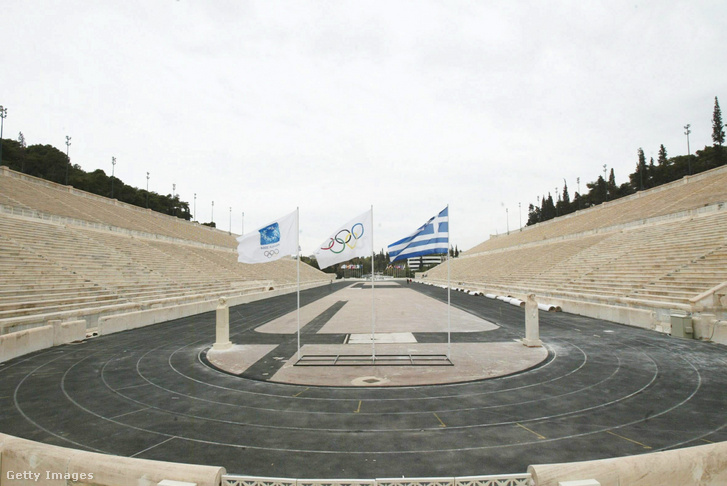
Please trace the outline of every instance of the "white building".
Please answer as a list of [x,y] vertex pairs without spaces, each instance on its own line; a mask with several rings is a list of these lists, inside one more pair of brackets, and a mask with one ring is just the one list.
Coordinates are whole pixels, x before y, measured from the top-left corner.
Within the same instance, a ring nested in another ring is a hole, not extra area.
[[428,255],[417,257],[407,259],[408,267],[413,271],[418,271],[420,268],[420,260],[424,267],[428,267],[442,263],[444,260],[445,255],[441,254],[431,254],[433,255]]

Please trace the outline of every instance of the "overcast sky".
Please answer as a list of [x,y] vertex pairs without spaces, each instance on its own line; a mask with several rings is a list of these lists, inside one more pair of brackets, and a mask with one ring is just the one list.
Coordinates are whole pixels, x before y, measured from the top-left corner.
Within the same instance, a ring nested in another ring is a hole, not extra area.
[[571,195],[601,174],[605,163],[621,184],[636,167],[638,147],[655,160],[662,142],[671,157],[688,152],[683,125],[691,123],[691,152],[711,144],[711,119],[715,95],[727,110],[727,3],[723,1],[416,1],[275,1],[209,0],[39,1],[3,0],[0,34],[0,104],[8,108],[3,137],[16,139],[21,131],[29,144],[50,144],[65,151],[65,135],[71,135],[70,158],[87,172],[100,168],[111,174],[111,157],[117,157],[115,175],[129,184],[146,188],[146,171],[150,172],[149,190],[170,195],[174,183],[181,198],[196,206],[197,221],[211,221],[212,203],[218,228],[231,231],[240,234],[244,210],[246,233],[300,206],[302,252],[309,254],[339,226],[374,205],[375,247],[380,249],[411,232],[449,203],[453,244],[465,250],[508,228],[515,230],[527,217],[527,206],[540,195],[562,189],[565,177]]

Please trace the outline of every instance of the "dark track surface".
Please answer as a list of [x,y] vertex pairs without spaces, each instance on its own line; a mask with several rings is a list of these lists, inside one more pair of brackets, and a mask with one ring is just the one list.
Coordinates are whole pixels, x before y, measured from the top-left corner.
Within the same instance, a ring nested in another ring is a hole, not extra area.
[[[718,345],[670,338],[657,333],[573,315],[540,312],[541,336],[552,358],[533,370],[502,378],[451,385],[386,388],[309,387],[265,382],[275,369],[257,365],[241,378],[210,369],[199,357],[214,340],[214,313],[209,313],[35,353],[0,365],[0,432],[67,447],[142,458],[225,466],[230,473],[298,478],[363,478],[413,476],[457,476],[524,472],[529,464],[573,461],[629,455],[727,440],[727,349]],[[452,291],[452,304],[503,327],[487,333],[453,333],[452,342],[509,341],[524,335],[524,310],[502,302]],[[294,294],[231,308],[230,314],[232,342],[283,345],[276,353],[290,353],[290,336],[255,333],[253,328],[296,309]],[[343,287],[338,284],[301,292],[301,306]],[[445,301],[445,289],[411,284],[411,288]],[[339,336],[303,333],[303,343],[334,342]],[[445,335],[432,333],[416,335],[420,342],[444,341]]]

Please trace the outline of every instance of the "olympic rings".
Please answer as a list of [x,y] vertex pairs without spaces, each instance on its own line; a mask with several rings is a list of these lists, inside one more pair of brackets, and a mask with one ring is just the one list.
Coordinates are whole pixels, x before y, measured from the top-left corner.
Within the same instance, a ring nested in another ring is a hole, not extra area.
[[350,230],[346,229],[342,229],[323,246],[320,250],[329,250],[335,254],[341,254],[347,247],[351,249],[355,248],[358,240],[364,235],[364,225],[361,223],[355,223]]
[[270,258],[274,256],[279,254],[279,250],[278,249],[274,249],[272,250],[266,250],[264,253],[265,257]]

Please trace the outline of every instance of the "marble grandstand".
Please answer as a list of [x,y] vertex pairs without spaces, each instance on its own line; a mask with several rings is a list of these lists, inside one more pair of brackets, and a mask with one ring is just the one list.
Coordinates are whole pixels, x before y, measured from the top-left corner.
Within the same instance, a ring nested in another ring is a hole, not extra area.
[[[493,236],[451,261],[451,277],[453,284],[486,292],[523,298],[531,292],[569,312],[669,332],[672,314],[679,313],[693,316],[695,337],[726,341],[723,322],[727,317],[727,167],[721,167],[646,191],[503,235]],[[420,276],[426,280],[447,283],[447,266],[443,264]]]
[[[220,296],[232,297],[296,286],[296,262],[289,258],[261,265],[245,265],[237,262],[235,234],[211,228],[29,176],[0,167],[0,272],[3,278],[0,284],[0,334],[34,327],[52,320],[84,319],[92,330],[104,316],[178,305],[182,303],[215,301]],[[301,283],[307,286],[329,282],[328,276],[304,263],[301,267]]]

